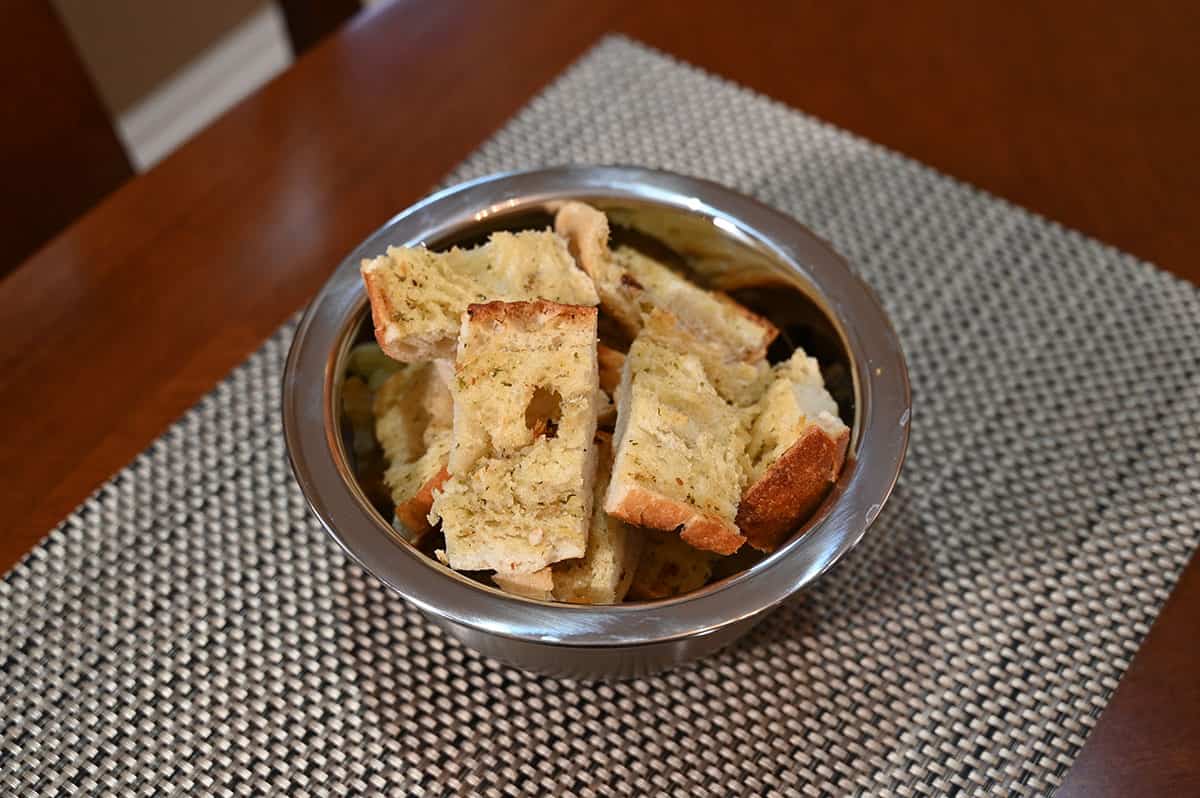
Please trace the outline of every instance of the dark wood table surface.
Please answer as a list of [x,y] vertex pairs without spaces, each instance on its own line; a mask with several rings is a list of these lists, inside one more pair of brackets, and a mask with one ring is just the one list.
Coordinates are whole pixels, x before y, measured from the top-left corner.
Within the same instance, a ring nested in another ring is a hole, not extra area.
[[[0,554],[0,571],[6,570],[95,487],[127,462],[308,300],[350,248],[392,214],[418,199],[532,95],[607,31],[620,31],[867,137],[1200,283],[1200,249],[1200,91],[1200,5],[1180,3],[935,4],[658,2],[654,0],[527,0],[410,0],[366,11],[159,166],[122,187],[0,283]],[[1070,773],[1062,795],[1200,795],[1200,565],[1191,563]]]

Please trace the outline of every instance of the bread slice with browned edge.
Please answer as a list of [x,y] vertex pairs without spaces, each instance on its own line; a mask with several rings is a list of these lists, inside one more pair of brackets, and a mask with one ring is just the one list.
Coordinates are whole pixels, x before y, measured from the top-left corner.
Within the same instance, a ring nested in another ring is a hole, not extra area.
[[552,565],[553,597],[559,601],[583,604],[614,604],[623,600],[632,582],[642,547],[644,531],[631,528],[619,519],[611,516],[603,509],[603,499],[611,477],[613,450],[611,436],[605,433],[597,433],[598,459],[597,476],[594,493],[594,504],[586,551],[583,558],[563,561]]
[[627,356],[617,394],[616,453],[612,480],[605,497],[605,511],[631,524],[668,531],[676,529],[684,540],[696,547],[723,554],[733,554],[744,541],[734,522],[744,481],[745,428],[740,412],[727,403],[714,388],[699,358],[679,346],[677,340],[656,338],[654,327],[646,327],[634,342]]
[[617,323],[629,339],[635,337],[641,327],[642,311],[638,303],[642,288],[626,271],[615,264],[609,246],[610,227],[605,214],[582,202],[570,201],[560,206],[555,216],[555,231],[568,242],[569,249],[580,267],[593,280],[602,307]]
[[441,519],[449,565],[457,570],[491,570],[503,575],[534,572],[563,559],[584,557],[591,518],[596,462],[595,436],[597,415],[598,371],[596,352],[596,308],[536,301],[471,304],[463,317],[455,361],[453,439],[448,468],[450,477],[435,494],[433,514]]
[[376,338],[383,351],[396,360],[411,362],[453,357],[461,316],[469,304],[493,301],[519,301],[539,298],[569,304],[594,306],[600,302],[593,284],[576,266],[564,239],[550,231],[531,231],[519,233],[495,232],[486,244],[470,249],[455,248],[445,252],[433,252],[422,247],[406,248],[389,247],[385,255],[362,261],[361,270],[371,306]]
[[773,368],[773,380],[760,402],[751,428],[747,456],[749,467],[749,486],[742,498],[737,517],[738,527],[751,545],[769,553],[805,518],[814,511],[838,477],[843,465],[849,439],[849,427],[839,418],[837,405],[826,389],[817,361],[798,349],[789,360]]
[[650,303],[671,313],[698,339],[726,350],[734,358],[750,363],[763,360],[770,344],[778,334],[777,328],[768,320],[757,315],[722,293],[706,290],[659,261],[631,247],[623,246],[612,251],[613,262],[642,286],[643,294]]
[[603,496],[609,482],[613,455],[611,436],[598,432],[596,438],[598,449],[598,462],[591,523],[585,555],[581,558],[561,561],[541,570],[527,574],[495,574],[492,579],[503,591],[531,598],[581,604],[610,604],[622,602],[629,590],[637,568],[646,530],[638,530],[607,514],[603,508]]
[[631,599],[644,600],[664,599],[690,592],[704,586],[712,576],[714,563],[718,558],[715,554],[697,549],[687,543],[674,533],[655,530],[642,530],[644,540],[641,555],[627,597]]
[[615,319],[629,337],[636,337],[652,307],[658,307],[671,312],[698,339],[722,350],[730,357],[750,363],[761,361],[778,331],[770,321],[755,314],[724,294],[706,290],[664,264],[633,248],[624,246],[611,249],[609,243],[610,229],[606,215],[582,202],[567,202],[556,212],[555,230],[567,239],[570,250],[583,270],[594,280],[603,310]]
[[418,537],[430,529],[427,518],[432,502],[432,493],[447,477],[446,467],[451,446],[452,400],[444,368],[434,363],[415,363],[403,366],[384,381],[375,396],[373,404],[375,434],[388,464],[383,479],[391,494],[397,519],[404,529]]

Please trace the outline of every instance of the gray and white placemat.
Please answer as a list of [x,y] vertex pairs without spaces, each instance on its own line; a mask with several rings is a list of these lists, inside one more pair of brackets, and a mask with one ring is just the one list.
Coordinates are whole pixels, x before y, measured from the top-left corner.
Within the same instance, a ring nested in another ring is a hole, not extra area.
[[291,326],[278,334],[74,514],[0,583],[0,794],[9,795],[578,795],[1044,795],[1060,782],[1197,542],[1200,520],[1200,293],[1144,263],[789,109],[619,38],[609,38],[554,83],[453,175],[453,181],[504,169],[564,163],[626,162],[666,168],[724,182],[798,217],[845,253],[884,299],[910,361],[915,411],[909,460],[895,497],[861,546],[805,594],[718,657],[654,678],[610,685],[556,681],[525,674],[464,650],[345,559],[309,515],[287,467],[278,413],[280,377]]

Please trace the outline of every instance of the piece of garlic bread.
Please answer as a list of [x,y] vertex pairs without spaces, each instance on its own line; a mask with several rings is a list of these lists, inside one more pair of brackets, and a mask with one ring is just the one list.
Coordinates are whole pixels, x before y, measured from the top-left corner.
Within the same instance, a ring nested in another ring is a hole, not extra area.
[[704,586],[712,576],[714,564],[719,558],[711,552],[700,550],[690,545],[673,533],[654,530],[643,530],[644,540],[641,555],[627,596],[631,599],[648,600],[668,598],[690,592]]
[[701,361],[671,340],[659,340],[648,327],[635,340],[626,359],[617,396],[616,454],[612,480],[605,498],[605,511],[629,523],[661,530],[678,530],[682,538],[697,547],[723,554],[735,552],[744,541],[734,522],[743,485],[746,430],[740,413],[721,397],[708,377]]
[[383,479],[391,494],[397,519],[409,532],[418,537],[430,528],[427,518],[432,502],[432,491],[444,481],[451,442],[452,408],[450,389],[443,376],[443,371],[434,363],[406,364],[386,379],[374,397],[375,434],[388,464]]
[[450,566],[459,570],[490,570],[505,574],[535,572],[557,561],[584,556],[591,517],[596,461],[595,435],[597,414],[598,372],[596,353],[596,308],[539,301],[470,305],[463,319],[455,363],[453,439],[448,479],[436,494],[432,513],[441,519]]
[[734,358],[751,363],[764,360],[768,346],[779,333],[772,323],[747,309],[725,294],[704,289],[666,265],[631,247],[622,246],[611,252],[614,263],[634,278],[642,288],[644,296],[655,306],[670,312],[695,336],[702,341],[726,350]]
[[542,299],[574,305],[598,305],[599,299],[591,280],[576,267],[564,239],[551,232],[526,231],[518,233],[496,232],[486,244],[470,249],[455,248],[445,252],[434,252],[422,247],[389,247],[385,255],[362,261],[361,270],[371,306],[376,338],[383,351],[396,360],[411,362],[453,357],[462,313],[472,303]]
[[626,271],[615,264],[609,246],[609,223],[605,214],[584,203],[573,201],[564,204],[555,214],[555,231],[566,239],[571,253],[582,270],[593,280],[602,308],[617,324],[629,339],[635,337],[641,326],[642,311],[638,303],[642,288]]
[[598,457],[597,477],[595,485],[593,513],[585,555],[581,558],[556,563],[551,568],[554,598],[563,602],[590,604],[609,604],[622,602],[630,587],[641,551],[645,530],[633,529],[619,519],[609,515],[603,508],[603,499],[611,477],[613,454],[611,435],[597,433]]
[[751,545],[763,551],[772,551],[797,524],[814,511],[838,477],[844,462],[849,438],[849,427],[839,418],[837,406],[825,387],[817,362],[798,348],[788,360],[773,368],[773,380],[758,405],[756,416],[751,426],[747,455],[749,472],[748,487],[742,498],[737,517],[738,527]]

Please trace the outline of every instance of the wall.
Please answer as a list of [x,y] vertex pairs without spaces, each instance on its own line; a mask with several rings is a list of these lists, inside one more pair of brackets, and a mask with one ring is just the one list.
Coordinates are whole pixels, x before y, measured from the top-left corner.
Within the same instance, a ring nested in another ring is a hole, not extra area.
[[266,0],[52,0],[92,77],[102,100],[115,117],[126,111],[220,38],[266,5]]

